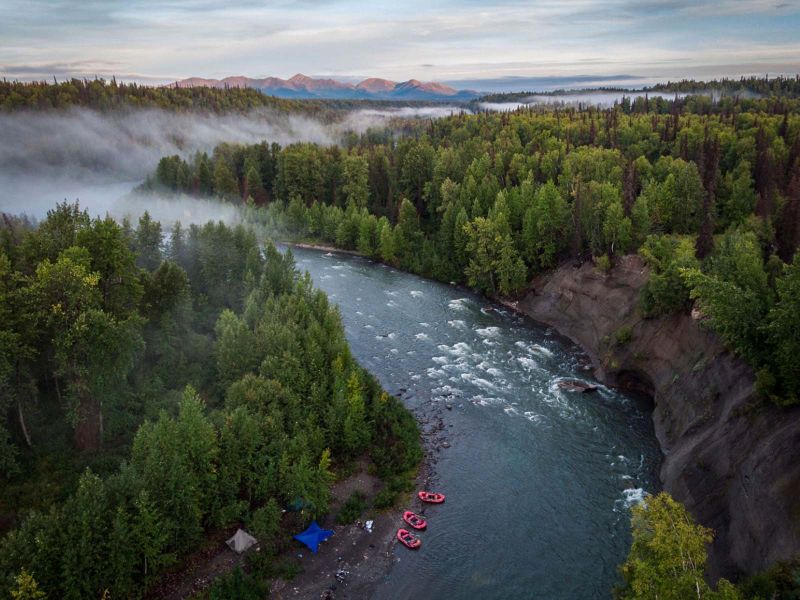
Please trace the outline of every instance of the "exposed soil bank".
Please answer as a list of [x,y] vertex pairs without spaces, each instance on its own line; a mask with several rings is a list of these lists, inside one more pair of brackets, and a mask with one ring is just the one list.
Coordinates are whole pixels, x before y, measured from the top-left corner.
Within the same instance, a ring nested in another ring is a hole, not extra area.
[[653,424],[664,455],[660,475],[665,489],[687,506],[695,517],[717,533],[709,556],[712,575],[733,575],[761,570],[775,561],[792,558],[800,549],[800,409],[785,410],[759,403],[753,391],[753,370],[724,349],[719,339],[686,314],[643,320],[638,307],[640,291],[649,273],[639,256],[622,258],[609,274],[601,273],[589,262],[578,268],[568,265],[533,280],[523,298],[512,307],[552,327],[582,346],[591,355],[597,378],[609,384],[648,393],[654,400]]

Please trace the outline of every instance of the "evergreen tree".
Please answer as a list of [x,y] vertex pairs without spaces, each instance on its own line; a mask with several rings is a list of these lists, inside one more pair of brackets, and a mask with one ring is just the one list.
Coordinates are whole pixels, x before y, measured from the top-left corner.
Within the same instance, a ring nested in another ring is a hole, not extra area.
[[224,159],[221,157],[217,159],[214,169],[214,193],[219,197],[228,200],[232,200],[239,197],[240,193],[238,183],[234,174]]

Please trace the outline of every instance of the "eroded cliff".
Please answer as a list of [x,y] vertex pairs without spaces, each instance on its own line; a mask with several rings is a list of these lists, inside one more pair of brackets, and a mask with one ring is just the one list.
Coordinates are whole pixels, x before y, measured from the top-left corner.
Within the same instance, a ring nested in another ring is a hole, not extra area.
[[690,315],[683,314],[644,320],[639,310],[639,294],[648,277],[648,269],[638,256],[627,256],[606,275],[587,263],[578,268],[566,266],[532,281],[527,294],[515,305],[520,311],[559,330],[587,350],[592,357],[598,379],[609,384],[646,391],[654,400],[654,427],[664,455],[660,475],[665,489],[685,504],[700,522],[717,532],[709,559],[713,576],[752,573],[800,552],[800,409],[785,410],[759,402],[753,390],[753,370],[725,349],[719,339]]

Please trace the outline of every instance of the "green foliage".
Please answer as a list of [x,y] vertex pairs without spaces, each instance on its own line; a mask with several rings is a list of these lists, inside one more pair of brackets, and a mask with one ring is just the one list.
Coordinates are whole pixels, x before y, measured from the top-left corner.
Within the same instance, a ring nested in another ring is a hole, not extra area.
[[765,340],[761,325],[769,309],[772,293],[769,287],[758,242],[754,234],[737,231],[726,234],[709,260],[707,272],[701,272],[698,268],[684,269],[683,276],[691,291],[690,296],[697,300],[700,308],[709,319],[710,324],[725,341],[752,364],[760,364]]
[[398,493],[389,487],[388,486],[379,491],[373,502],[373,507],[379,510],[388,509],[394,507],[398,498]]
[[[19,446],[0,420],[0,447],[10,446],[1,465],[12,486],[35,486],[33,475],[17,470],[17,462],[61,451],[79,466],[91,457],[57,444],[72,429],[76,449],[95,449],[104,476],[88,470],[64,474],[63,486],[51,495],[67,499],[44,512],[32,512],[0,542],[0,596],[16,591],[27,599],[38,590],[52,598],[142,597],[165,570],[201,542],[207,530],[236,522],[250,522],[262,545],[255,581],[236,573],[217,584],[219,598],[255,590],[261,577],[286,570],[269,559],[287,543],[281,508],[301,498],[305,517],[324,515],[329,507],[333,456],[341,467],[366,454],[386,477],[415,467],[422,456],[415,421],[396,399],[389,399],[351,357],[337,309],[296,270],[291,253],[281,254],[272,245],[261,250],[251,230],[217,223],[174,229],[165,254],[161,248],[160,225],[143,216],[136,232],[107,220],[90,220],[74,205],[64,204],[21,240],[13,260],[0,251],[0,400],[4,418],[13,401],[24,414],[29,390],[40,388],[48,420],[37,419],[29,434],[37,454]],[[55,441],[43,441],[55,431]]]
[[470,259],[465,271],[469,285],[491,294],[510,295],[521,289],[526,284],[526,267],[513,244],[504,215],[500,214],[497,219],[478,217],[465,227],[467,236],[466,249]]
[[690,302],[689,291],[682,274],[685,269],[697,268],[699,264],[694,254],[694,245],[692,239],[669,236],[649,236],[639,251],[641,255],[651,270],[650,276],[641,293],[641,308],[645,317],[654,317],[684,310],[688,307]]
[[[551,180],[536,190],[533,201],[524,214],[522,237],[524,244],[524,250],[529,263],[541,269],[548,269],[555,266],[557,258],[567,246],[570,223],[570,212],[567,204],[562,197],[557,187]],[[527,181],[523,186],[523,194],[526,187],[530,188],[533,184]]]
[[366,496],[361,492],[355,490],[341,508],[336,518],[336,522],[339,524],[347,524],[355,522],[368,507],[368,503],[366,501]]
[[627,561],[620,567],[625,583],[615,591],[619,600],[634,600],[656,598],[667,600],[683,600],[687,598],[730,599],[742,598],[739,592],[725,580],[720,580],[717,591],[713,591],[704,580],[704,570],[707,558],[706,547],[713,538],[711,530],[696,524],[683,506],[670,497],[665,491],[650,498],[632,509],[632,524],[633,542]]
[[16,579],[16,588],[11,590],[11,596],[12,600],[40,600],[46,598],[46,594],[40,590],[34,578],[23,567]]
[[229,600],[233,599],[242,600],[262,600],[267,592],[264,585],[260,581],[245,573],[237,566],[234,570],[227,574],[217,578],[209,590],[209,600]]

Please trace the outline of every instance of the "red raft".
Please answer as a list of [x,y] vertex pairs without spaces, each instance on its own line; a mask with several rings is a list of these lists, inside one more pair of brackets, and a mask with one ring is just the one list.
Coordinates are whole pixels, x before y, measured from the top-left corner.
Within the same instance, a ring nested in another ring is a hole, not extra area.
[[397,539],[405,546],[410,549],[417,549],[421,546],[421,542],[420,538],[413,534],[409,531],[405,529],[399,529],[397,532]]
[[436,493],[425,491],[419,491],[418,494],[419,499],[423,502],[430,503],[439,504],[445,502],[445,495],[440,493]]
[[425,519],[418,515],[410,511],[405,511],[402,517],[403,521],[407,523],[411,527],[417,530],[422,530],[427,527],[427,523]]

